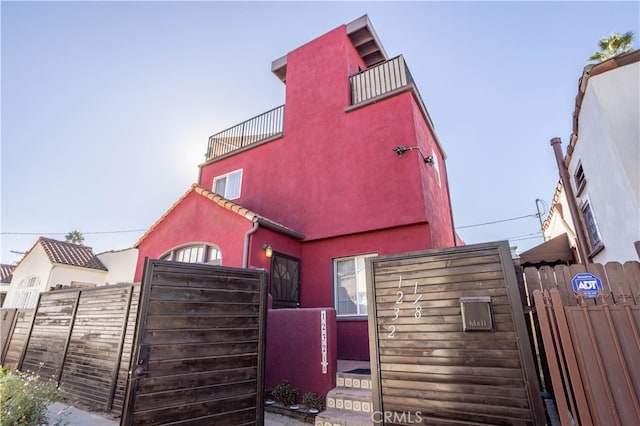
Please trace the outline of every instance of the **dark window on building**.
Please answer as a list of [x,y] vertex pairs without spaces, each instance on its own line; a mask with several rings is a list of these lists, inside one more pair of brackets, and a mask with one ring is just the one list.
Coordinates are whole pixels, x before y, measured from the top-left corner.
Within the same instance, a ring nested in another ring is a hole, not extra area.
[[582,206],[582,212],[585,226],[589,240],[590,248],[590,255],[593,255],[600,251],[604,246],[598,228],[593,212],[590,205],[590,203],[587,199]]
[[579,163],[574,175],[575,182],[576,188],[576,196],[580,195],[584,189],[586,184],[586,180],[583,168],[581,163]]

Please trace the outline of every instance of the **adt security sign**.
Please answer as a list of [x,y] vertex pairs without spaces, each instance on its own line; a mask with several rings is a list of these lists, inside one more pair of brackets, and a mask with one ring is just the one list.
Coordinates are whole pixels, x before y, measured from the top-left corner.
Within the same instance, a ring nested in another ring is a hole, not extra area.
[[577,295],[581,289],[585,296],[591,298],[596,297],[599,290],[603,288],[602,282],[600,278],[590,273],[578,273],[571,280],[573,290]]

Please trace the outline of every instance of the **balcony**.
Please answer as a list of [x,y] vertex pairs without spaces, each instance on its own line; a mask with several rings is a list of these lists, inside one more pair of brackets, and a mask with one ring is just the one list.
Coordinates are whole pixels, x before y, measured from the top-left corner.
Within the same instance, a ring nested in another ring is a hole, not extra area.
[[412,91],[413,95],[430,127],[433,129],[433,124],[411,74],[406,64],[403,56],[401,55],[369,68],[354,75],[350,76],[351,94],[351,102],[352,106],[347,109],[348,111],[359,108],[368,104],[377,102],[384,98],[410,90]]
[[208,146],[206,154],[206,162],[246,147],[278,137],[282,136],[283,133],[284,105],[282,105],[209,137]]
[[[356,109],[406,91],[411,91],[431,129],[433,129],[433,125],[409,70],[402,55],[371,67],[349,77],[351,88],[351,105],[346,111]],[[282,105],[216,134],[210,136],[206,156],[206,161],[210,161],[242,149],[282,137],[284,124],[284,105]]]

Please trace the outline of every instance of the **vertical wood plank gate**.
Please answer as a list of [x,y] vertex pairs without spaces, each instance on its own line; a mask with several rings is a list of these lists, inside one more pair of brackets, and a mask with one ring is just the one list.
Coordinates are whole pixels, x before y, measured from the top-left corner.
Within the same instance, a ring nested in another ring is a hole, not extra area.
[[508,241],[372,258],[367,260],[368,301],[373,391],[374,421],[384,424],[463,425],[544,425],[546,421],[514,267]]
[[202,424],[207,425],[255,425],[264,423],[263,389],[266,306],[266,271],[154,260],[147,260],[142,284],[133,355],[125,405],[121,421],[122,425]]
[[[640,423],[640,369],[638,365],[640,356],[640,262],[627,262],[623,265],[615,261],[605,265],[595,264],[532,268],[525,268],[524,273],[528,291],[535,305],[541,340],[544,345],[548,367],[548,372],[561,425],[634,425]],[[580,292],[576,295],[571,282],[574,276],[588,272],[602,280],[603,287],[595,297],[588,297]]]

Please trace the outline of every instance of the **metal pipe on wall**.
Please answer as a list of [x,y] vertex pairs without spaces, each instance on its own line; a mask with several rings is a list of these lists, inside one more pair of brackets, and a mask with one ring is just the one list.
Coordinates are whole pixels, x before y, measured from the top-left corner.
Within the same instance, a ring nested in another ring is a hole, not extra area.
[[580,214],[567,168],[565,164],[562,152],[561,140],[558,136],[551,139],[550,143],[554,151],[555,156],[561,181],[564,188],[576,234],[578,252],[580,259],[580,263],[586,264],[591,262],[587,249],[588,245],[584,231]]

